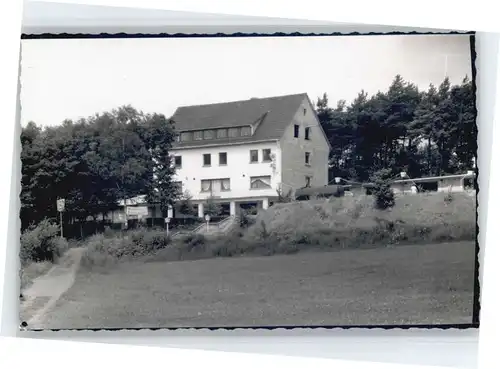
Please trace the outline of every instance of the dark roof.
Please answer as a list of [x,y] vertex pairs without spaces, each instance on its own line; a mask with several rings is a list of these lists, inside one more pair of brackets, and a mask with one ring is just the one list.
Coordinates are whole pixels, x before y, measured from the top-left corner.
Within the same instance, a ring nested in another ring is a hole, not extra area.
[[340,191],[350,188],[349,186],[341,185],[325,185],[327,186],[317,187],[307,187],[296,190],[295,195],[295,197],[307,196],[316,195],[330,195],[338,193]]
[[[473,178],[475,178],[475,173],[468,173],[464,174],[456,174],[440,176],[428,177],[415,178],[411,179],[411,178],[399,180],[395,180],[391,181],[392,184],[399,183],[415,183],[436,181],[444,179],[464,178],[468,179]],[[364,182],[363,187],[368,188],[374,188],[376,184],[372,183],[365,183]]]
[[307,97],[306,93],[264,98],[255,98],[247,100],[194,106],[179,107],[172,117],[177,132],[246,126],[258,124],[253,135],[244,137],[182,142],[177,142],[174,147],[201,146],[216,144],[271,140],[277,140],[281,138],[286,128],[291,122],[294,115],[300,107],[300,105]]

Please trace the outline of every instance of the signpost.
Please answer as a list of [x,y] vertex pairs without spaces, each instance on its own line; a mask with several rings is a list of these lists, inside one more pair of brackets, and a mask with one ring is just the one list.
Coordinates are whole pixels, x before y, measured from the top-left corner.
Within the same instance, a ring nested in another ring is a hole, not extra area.
[[166,219],[165,217],[165,222],[166,226],[167,238],[169,235],[169,227],[170,219],[168,216]]
[[59,212],[60,216],[60,237],[63,238],[63,226],[62,215],[65,209],[65,199],[58,199],[56,205],[57,203],[57,211]]
[[206,226],[207,233],[209,231],[209,227],[210,217],[207,213],[205,216]]
[[145,206],[128,206],[126,209],[126,214],[130,216],[137,216],[138,218],[140,217],[147,216],[148,214],[148,208]]
[[[400,172],[400,177],[404,179],[408,177],[406,172],[402,171],[404,172]],[[402,184],[402,193],[405,194],[405,187],[406,183],[404,181]]]

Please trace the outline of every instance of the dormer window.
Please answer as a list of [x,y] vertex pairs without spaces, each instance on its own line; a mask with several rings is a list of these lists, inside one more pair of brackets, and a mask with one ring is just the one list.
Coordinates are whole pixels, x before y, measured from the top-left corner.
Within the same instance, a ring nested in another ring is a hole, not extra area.
[[182,142],[191,141],[192,137],[192,132],[182,132],[180,136],[180,141]]
[[193,135],[194,135],[194,140],[202,140],[203,138],[203,131],[195,131]]
[[217,132],[217,138],[226,138],[227,136],[227,129],[218,129]]
[[235,138],[233,137],[238,137],[238,128],[229,128],[228,131],[228,137]]
[[241,128],[241,136],[251,136],[251,127],[247,126]]
[[205,130],[204,133],[203,139],[209,140],[207,139],[213,139],[214,137],[214,131],[212,130]]

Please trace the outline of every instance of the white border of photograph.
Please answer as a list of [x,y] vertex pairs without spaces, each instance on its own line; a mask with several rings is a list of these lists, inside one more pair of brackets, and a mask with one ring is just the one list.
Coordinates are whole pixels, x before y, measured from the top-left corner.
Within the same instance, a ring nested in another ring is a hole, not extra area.
[[[348,341],[346,331],[269,331],[275,342],[269,342],[267,332],[255,331],[223,332],[218,346],[212,331],[192,332],[182,338],[170,333],[148,331],[134,336],[133,332],[100,332],[82,332],[80,336],[71,333],[37,336],[53,340],[39,340],[11,339],[0,343],[5,354],[0,355],[6,364],[22,361],[27,364],[40,362],[40,353],[49,358],[60,356],[45,363],[56,368],[58,363],[67,366],[68,359],[78,357],[77,366],[95,362],[96,355],[103,354],[114,365],[143,365],[146,359],[161,360],[169,356],[169,363],[209,365],[213,363],[220,367],[237,362],[241,365],[278,364],[301,367],[309,364],[358,368],[378,366],[372,363],[340,362],[331,360],[315,361],[312,357],[336,357],[325,353],[343,341],[357,356],[336,356],[343,359],[428,365],[439,365],[445,367],[494,367],[494,335],[498,330],[498,323],[494,280],[499,268],[493,269],[492,261],[499,248],[492,248],[498,238],[494,220],[495,202],[499,195],[495,190],[500,179],[498,166],[490,165],[490,158],[495,158],[493,141],[500,141],[498,130],[493,131],[493,120],[498,121],[500,106],[495,95],[497,82],[499,36],[494,34],[478,34],[476,49],[478,54],[477,65],[479,144],[480,224],[481,264],[481,311],[480,348],[477,354],[477,332],[434,331],[358,331],[358,336]],[[2,43],[5,47],[1,70],[1,103],[5,122],[2,138],[3,168],[2,192],[11,194],[9,206],[4,206],[1,221],[3,235],[7,235],[7,242],[1,244],[0,271],[2,282],[0,289],[1,302],[1,332],[3,336],[19,336],[17,325],[17,286],[11,281],[17,277],[18,264],[17,249],[10,246],[18,239],[17,198],[19,169],[18,126],[10,123],[17,122],[16,97],[19,50],[19,31],[21,27],[21,1],[12,1],[2,5]],[[427,27],[490,30],[498,26],[488,11],[477,2],[473,8],[455,1],[452,8],[463,16],[444,17],[450,5],[432,2],[433,13],[429,15],[427,1],[420,2],[417,10],[389,15],[381,1],[372,8],[369,2],[361,6],[358,1],[341,7],[352,9],[339,13],[339,4],[329,3],[318,9],[316,1],[308,2],[309,11],[299,12],[300,8],[290,3],[279,13],[280,8],[270,1],[257,5],[253,1],[251,14],[247,2],[232,0],[229,14],[282,16],[289,18],[303,18],[334,21],[368,22],[382,24],[409,24]],[[212,12],[220,11],[223,1],[204,2],[184,1],[134,1],[136,7],[149,7],[179,10],[204,11],[209,4]],[[153,346],[195,348],[287,355],[291,352],[310,359],[266,357],[236,353],[213,353],[197,351],[154,349],[141,346]],[[73,340],[133,344],[138,346],[116,346],[63,342],[53,339],[68,339],[71,334]],[[291,350],[280,349],[279,339],[288,336]],[[231,347],[226,344],[238,337],[241,344]],[[117,1],[87,1],[87,3],[116,4]],[[454,356],[454,361],[439,361],[439,357]],[[483,19],[471,17],[479,11],[487,17]],[[372,356],[363,343],[371,342]],[[93,355],[81,355],[82,350],[93,351]],[[131,5],[133,1],[120,1],[120,5]],[[479,366],[474,365],[476,354],[479,358]],[[83,1],[64,1],[68,3],[86,3]],[[485,253],[484,243],[491,245]],[[485,254],[489,261],[485,270]],[[253,345],[244,344],[254,338]],[[63,23],[72,24],[66,18]],[[399,341],[399,348],[393,345]]]

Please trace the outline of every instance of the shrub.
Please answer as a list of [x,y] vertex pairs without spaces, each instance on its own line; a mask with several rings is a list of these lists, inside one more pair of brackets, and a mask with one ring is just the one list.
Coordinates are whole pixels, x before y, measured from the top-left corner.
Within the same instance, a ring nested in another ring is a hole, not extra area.
[[170,239],[163,230],[151,230],[141,228],[128,232],[123,235],[118,233],[113,237],[107,237],[104,235],[95,235],[89,238],[86,242],[86,250],[82,259],[82,266],[89,267],[102,267],[116,264],[120,260],[128,260],[139,257],[147,256],[167,247],[170,243]]
[[452,200],[454,199],[453,194],[450,189],[450,191],[448,191],[444,199],[444,202],[447,204],[449,204],[454,201]]
[[230,235],[224,236],[217,238],[213,240],[209,243],[209,248],[210,256],[219,257],[229,257],[233,256],[240,255],[245,252],[249,252],[250,248],[248,244],[241,239],[238,234],[232,234]]
[[262,220],[261,219],[260,226],[260,237],[261,239],[265,239],[269,237],[270,235],[267,229],[266,223]]
[[276,192],[278,197],[276,201],[278,203],[288,203],[292,202],[293,198],[292,191],[290,188],[286,193],[282,188],[278,188]]
[[115,237],[117,233],[115,230],[111,229],[111,227],[109,226],[105,226],[103,235],[108,238]]
[[335,185],[335,189],[332,194],[333,196],[333,197],[337,198],[341,197],[345,195],[345,190],[344,186],[340,185]]
[[47,219],[43,219],[39,224],[31,226],[21,235],[21,245],[20,256],[21,262],[24,266],[29,262],[34,262],[47,261],[54,262],[68,248],[68,244],[66,240],[60,238],[59,233],[59,227]]
[[222,214],[222,208],[221,204],[217,203],[211,195],[206,201],[204,206],[204,210],[205,214],[210,216],[211,217],[216,217]]
[[34,279],[44,274],[49,271],[53,264],[48,261],[44,261],[40,262],[32,262],[26,265],[20,269],[21,290],[25,289],[32,283]]
[[375,208],[383,210],[393,207],[395,204],[395,197],[390,185],[389,176],[390,178],[390,170],[380,170],[372,175],[372,180],[374,183],[374,187],[372,193],[375,198]]
[[254,214],[258,212],[253,210],[256,208],[252,208],[250,209],[242,209],[240,216],[240,227],[243,228],[247,228],[254,224],[255,224],[255,218]]
[[206,243],[206,239],[204,235],[195,233],[196,234],[190,234],[186,236],[182,239],[182,243],[187,246],[187,251],[190,252],[194,249],[199,248],[201,247],[199,246],[204,246]]

